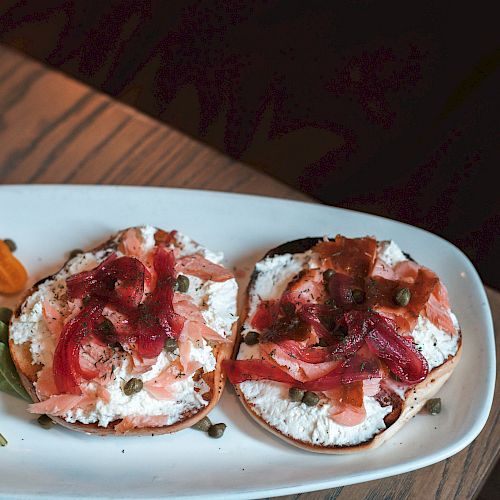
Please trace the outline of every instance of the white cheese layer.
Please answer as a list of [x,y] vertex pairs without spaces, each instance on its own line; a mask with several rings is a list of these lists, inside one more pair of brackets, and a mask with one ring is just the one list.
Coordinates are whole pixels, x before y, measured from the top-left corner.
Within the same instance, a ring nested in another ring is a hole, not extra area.
[[[171,387],[175,392],[175,398],[171,400],[157,400],[145,390],[131,396],[126,396],[123,392],[123,385],[131,378],[139,378],[144,382],[151,380],[178,358],[179,354],[178,348],[174,353],[161,353],[153,366],[143,374],[132,374],[127,357],[116,354],[113,358],[113,375],[106,388],[110,396],[109,403],[99,398],[94,407],[89,410],[69,411],[64,417],[68,422],[97,423],[101,426],[107,426],[109,422],[127,416],[153,416],[164,415],[168,417],[167,424],[172,424],[180,420],[184,414],[197,410],[208,404],[201,396],[210,389],[202,379],[195,383],[192,376],[174,383]],[[52,365],[56,343],[46,324],[43,314],[43,304],[47,302],[63,314],[67,313],[66,278],[79,272],[92,269],[106,258],[112,250],[102,250],[94,253],[89,252],[78,255],[69,261],[61,271],[41,284],[36,292],[27,298],[21,309],[21,314],[13,323],[10,330],[10,335],[16,345],[29,341],[33,364]],[[187,293],[200,308],[208,326],[224,337],[230,337],[232,326],[237,319],[236,312],[237,286],[235,278],[221,283],[216,283],[189,276],[190,284]],[[179,255],[184,256],[200,252],[206,259],[219,264],[224,256],[220,253],[213,253],[194,242],[184,235],[176,233],[176,247],[180,249]],[[216,363],[210,344],[203,340],[202,345],[191,343],[190,358],[201,363],[204,372],[214,371]],[[155,244],[154,236],[157,229],[150,226],[144,226],[140,228],[145,251],[153,248]],[[95,383],[89,382],[86,387],[91,390],[95,388]],[[119,257],[123,254],[115,250]]]
[[[255,412],[271,425],[289,437],[313,444],[328,446],[336,445],[341,446],[355,445],[367,441],[387,427],[383,418],[392,411],[392,406],[383,407],[374,397],[364,396],[366,419],[359,425],[350,427],[337,424],[328,415],[331,405],[324,400],[314,407],[309,407],[304,404],[290,401],[287,386],[271,381],[246,381],[239,386],[246,399],[252,404]],[[249,313],[242,329],[242,334],[255,329],[250,326],[250,321],[260,301],[279,298],[290,281],[303,269],[317,267],[317,262],[309,251],[301,254],[287,254],[267,258],[258,263],[256,267],[258,274],[249,292]],[[428,362],[430,369],[440,365],[451,355],[457,354],[459,335],[453,336],[438,328],[421,315],[412,334],[416,345]],[[378,244],[378,257],[391,267],[407,259],[397,244],[392,241],[385,241]],[[259,357],[259,345],[248,346],[242,342],[238,354],[238,359],[254,359]]]
[[392,267],[401,262],[408,260],[400,248],[395,242],[391,240],[392,241],[383,241],[378,244],[377,252],[377,256],[386,264],[391,267]]
[[[452,335],[438,328],[424,316],[420,315],[416,325],[411,335],[417,348],[426,359],[430,370],[442,364],[447,360],[449,356],[453,356],[457,353],[460,335]],[[457,329],[458,323],[455,315],[451,312],[451,317]]]
[[[124,395],[123,386],[131,377],[128,358],[124,358],[120,364],[114,369],[112,380],[105,386],[111,398],[108,403],[99,398],[94,408],[85,411],[81,409],[67,412],[65,418],[68,422],[97,423],[101,426],[106,426],[114,420],[128,416],[156,416],[163,415],[167,416],[166,425],[170,425],[179,421],[185,413],[204,407],[208,403],[201,397],[209,388],[201,378],[199,382],[194,382],[192,377],[175,382],[170,388],[177,394],[173,400],[159,400],[154,398],[144,389],[137,393],[130,396]],[[145,374],[134,374],[133,378],[139,378],[145,383],[155,378],[164,369],[178,356],[162,352],[153,366]],[[215,359],[205,342],[203,348],[191,348],[198,351],[194,357],[203,363],[205,371],[212,371],[215,367]],[[86,385],[88,389],[94,389],[97,385],[92,382]]]
[[308,406],[303,403],[293,402],[288,398],[288,387],[283,384],[267,381],[247,381],[240,384],[240,388],[248,401],[253,405],[255,410],[264,420],[287,436],[302,441],[316,445],[331,446],[345,446],[358,444],[368,440],[381,430],[385,428],[384,417],[391,412],[392,406],[383,407],[372,397],[364,397],[364,403],[367,414],[366,418],[361,424],[349,427],[338,424],[332,420],[329,414],[331,407],[329,403],[321,403],[313,407]]

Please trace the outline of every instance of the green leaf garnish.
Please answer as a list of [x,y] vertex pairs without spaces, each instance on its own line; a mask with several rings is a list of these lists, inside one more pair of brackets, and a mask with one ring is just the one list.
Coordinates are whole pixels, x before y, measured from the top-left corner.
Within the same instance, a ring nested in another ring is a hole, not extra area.
[[4,344],[8,345],[8,326],[4,322],[0,320],[0,342],[4,343]]
[[0,342],[0,390],[21,398],[31,403],[32,401],[30,397],[22,385],[19,378],[17,371],[11,358],[8,346],[2,342]]
[[8,325],[10,320],[13,313],[13,311],[9,308],[4,307],[0,307],[0,321]]

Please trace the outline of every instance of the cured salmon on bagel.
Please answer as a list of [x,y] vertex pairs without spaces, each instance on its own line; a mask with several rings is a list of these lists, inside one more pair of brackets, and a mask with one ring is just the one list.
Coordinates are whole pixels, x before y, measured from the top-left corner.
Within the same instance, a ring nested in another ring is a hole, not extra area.
[[372,237],[350,238],[339,235],[334,238],[307,238],[290,242],[271,250],[256,265],[247,291],[246,304],[241,323],[241,339],[235,360],[224,361],[224,367],[244,406],[257,422],[291,444],[311,451],[325,453],[346,453],[379,446],[405,424],[439,389],[452,373],[461,356],[461,334],[457,319],[451,310],[445,285],[433,271],[415,262],[392,241],[378,241]]
[[177,231],[166,231],[150,226],[139,226],[120,231],[94,250],[76,252],[57,273],[38,282],[29,292],[11,319],[9,341],[12,357],[23,384],[33,399],[29,412],[49,415],[56,422],[71,429],[88,433],[137,435],[169,433],[191,426],[208,414],[220,398],[225,379],[220,365],[231,355],[236,337],[236,310],[237,284],[232,273],[221,264],[223,255],[209,250]]

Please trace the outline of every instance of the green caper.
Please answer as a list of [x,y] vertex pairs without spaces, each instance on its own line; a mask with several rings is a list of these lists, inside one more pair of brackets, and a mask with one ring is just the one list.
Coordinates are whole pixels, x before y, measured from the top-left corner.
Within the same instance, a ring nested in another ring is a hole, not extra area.
[[174,289],[179,292],[184,293],[188,291],[189,287],[189,278],[186,276],[182,275],[178,275],[177,279],[176,280]]
[[176,339],[172,338],[167,338],[164,345],[164,348],[166,352],[173,352],[178,348],[178,344]]
[[4,436],[0,433],[0,446],[2,446],[2,447],[7,445],[8,443],[8,442]]
[[211,421],[210,421],[209,417],[204,417],[199,421],[192,426],[190,427],[192,428],[199,431],[208,432],[212,425]]
[[211,426],[208,430],[208,434],[210,437],[218,439],[218,438],[222,437],[224,433],[226,428],[226,424],[222,423],[218,423]]
[[8,238],[3,240],[4,242],[12,253],[16,251],[17,250],[17,246],[15,242],[12,239]]
[[362,304],[365,300],[366,296],[364,291],[359,289],[353,289],[352,292],[352,297],[355,303],[358,304]]
[[254,331],[250,331],[245,334],[244,340],[245,344],[249,345],[254,345],[258,343],[259,341],[259,335],[258,333]]
[[49,429],[53,427],[54,423],[54,421],[47,415],[41,415],[37,420],[40,426],[45,429]]
[[440,398],[432,398],[434,399],[429,399],[426,403],[426,408],[431,415],[436,415],[440,413],[442,407]]
[[323,338],[319,339],[318,345],[321,347],[327,347],[329,344],[327,340]]
[[76,249],[71,250],[69,254],[69,258],[71,259],[84,252],[83,251],[83,250],[78,248]]
[[316,406],[318,403],[320,398],[319,397],[316,393],[309,391],[307,391],[304,395],[302,402],[308,406]]
[[398,305],[404,307],[408,305],[411,299],[411,293],[409,289],[405,287],[400,289],[396,292],[396,293],[394,297],[394,302]]
[[332,269],[327,269],[323,274],[324,281],[327,282],[329,281],[331,277],[335,274],[335,271]]
[[126,382],[123,388],[123,390],[124,394],[129,396],[133,394],[137,393],[141,391],[143,387],[143,383],[141,379],[136,378],[132,378]]
[[4,322],[7,326],[8,325],[13,313],[13,312],[10,308],[4,307],[0,307],[0,321]]
[[305,391],[295,387],[291,387],[289,390],[289,397],[291,401],[297,402],[301,402],[303,399],[305,392]]

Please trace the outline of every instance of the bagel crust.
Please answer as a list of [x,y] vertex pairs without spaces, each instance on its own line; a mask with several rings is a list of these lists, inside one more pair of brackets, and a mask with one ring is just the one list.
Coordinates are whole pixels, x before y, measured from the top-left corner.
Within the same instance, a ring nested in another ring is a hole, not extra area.
[[[220,399],[225,383],[225,375],[221,367],[222,361],[231,357],[237,335],[236,330],[236,300],[237,286],[235,280],[231,277],[231,290],[234,290],[234,297],[229,301],[235,304],[230,315],[233,318],[229,327],[219,329],[224,329],[226,342],[217,342],[209,341],[204,343],[205,349],[209,346],[215,362],[213,370],[200,373],[201,369],[195,374],[202,384],[204,391],[202,395],[203,405],[195,408],[189,408],[177,416],[176,420],[168,425],[156,426],[143,426],[125,430],[125,436],[157,435],[176,432],[193,425],[210,413]],[[11,355],[23,385],[35,403],[44,401],[36,387],[38,376],[44,365],[36,361],[33,357],[30,341],[20,342],[12,336],[12,332],[19,323],[30,298],[46,283],[58,276],[63,270],[67,270],[72,261],[70,258],[58,272],[41,280],[30,289],[15,311],[11,319],[10,328],[9,346]],[[83,423],[74,417],[70,421],[64,416],[55,416],[47,415],[55,422],[67,428],[75,431],[104,436],[121,433],[114,428],[122,422],[121,417],[111,421],[104,426],[96,422]],[[102,254],[101,260],[111,253],[119,249],[128,230],[140,231],[142,228],[129,228],[119,232],[113,236],[107,241],[84,254]],[[179,235],[173,244],[188,248],[187,255],[206,251],[205,257],[210,260],[217,255],[205,249],[185,236]],[[190,278],[190,282],[198,280],[185,273]],[[148,226],[143,226],[155,231],[162,231]],[[215,318],[211,321],[216,323],[219,319]],[[218,256],[216,260],[222,257]]]
[[[390,404],[390,408],[383,417],[383,427],[377,430],[368,438],[354,444],[315,444],[312,439],[299,439],[288,433],[284,432],[262,415],[261,409],[253,402],[248,390],[244,389],[244,384],[256,384],[250,381],[235,385],[236,392],[244,407],[255,421],[272,433],[292,445],[308,451],[326,454],[341,454],[352,453],[376,448],[392,436],[409,420],[420,411],[427,401],[435,395],[450,376],[460,359],[462,352],[461,331],[457,328],[456,352],[441,360],[434,360],[427,376],[422,382],[408,388],[404,391],[395,391],[387,394],[384,406]],[[249,348],[243,344],[245,331],[248,331],[249,319],[255,311],[255,306],[252,302],[252,296],[256,294],[255,289],[256,284],[262,271],[256,265],[246,292],[246,298],[244,308],[241,315],[242,335],[235,350],[237,359],[250,359],[246,353],[241,356],[240,347],[244,350]],[[261,262],[272,257],[289,255],[293,256],[307,252],[323,238],[305,238],[286,243],[275,248],[266,253]],[[278,382],[262,381],[258,384],[268,384],[274,396],[279,391],[283,394],[287,393],[289,387]],[[410,255],[400,253],[407,259],[414,262]],[[276,412],[286,412],[287,410],[280,407]],[[265,390],[260,386],[259,396]],[[268,406],[273,407],[271,401]],[[292,411],[298,410],[295,406]],[[304,407],[304,403],[298,405]]]

